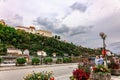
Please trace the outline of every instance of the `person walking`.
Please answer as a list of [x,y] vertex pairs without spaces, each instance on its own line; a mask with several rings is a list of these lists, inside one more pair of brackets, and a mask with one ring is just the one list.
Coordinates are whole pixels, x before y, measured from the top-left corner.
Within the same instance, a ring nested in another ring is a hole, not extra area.
[[103,65],[104,63],[104,61],[102,56],[101,54],[98,62],[98,64]]
[[95,65],[98,65],[99,63],[99,59],[100,61],[99,56],[96,56],[95,61]]

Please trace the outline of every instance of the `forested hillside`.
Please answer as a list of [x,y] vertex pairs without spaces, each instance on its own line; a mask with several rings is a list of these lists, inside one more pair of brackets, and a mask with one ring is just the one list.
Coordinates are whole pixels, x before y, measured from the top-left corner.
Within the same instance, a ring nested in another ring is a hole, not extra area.
[[[71,55],[72,54],[76,56],[86,53],[92,54],[95,53],[95,50],[88,48],[81,47],[77,46],[72,43],[69,43],[61,41],[60,40],[55,38],[56,37],[46,37],[35,34],[25,32],[25,31],[20,30],[16,30],[12,27],[0,25],[0,54],[6,54],[7,47],[14,46],[14,47],[22,50],[29,49],[31,55],[36,55],[36,52],[39,50],[43,50],[47,52],[47,55],[51,56],[53,52],[54,53],[57,53],[57,56],[63,56],[65,54]],[[98,51],[97,52],[98,54]]]

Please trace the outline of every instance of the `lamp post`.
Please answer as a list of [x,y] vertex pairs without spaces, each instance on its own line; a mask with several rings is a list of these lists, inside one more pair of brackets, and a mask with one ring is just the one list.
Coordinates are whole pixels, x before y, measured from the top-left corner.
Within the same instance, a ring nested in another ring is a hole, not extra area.
[[54,56],[52,57],[56,57],[56,53],[51,54]]
[[40,62],[42,66],[42,61],[43,59],[42,58],[46,56],[47,56],[46,52],[42,51],[38,51],[37,54],[39,56],[40,56],[41,61],[40,59],[41,62]]
[[37,54],[39,57],[40,55],[40,62],[42,66],[42,58],[43,54],[42,51],[38,51]]
[[107,61],[107,60],[106,47],[105,40],[107,36],[104,32],[100,32],[100,34],[99,34],[103,40],[103,50],[102,50],[104,55],[105,55],[106,68],[108,68]]

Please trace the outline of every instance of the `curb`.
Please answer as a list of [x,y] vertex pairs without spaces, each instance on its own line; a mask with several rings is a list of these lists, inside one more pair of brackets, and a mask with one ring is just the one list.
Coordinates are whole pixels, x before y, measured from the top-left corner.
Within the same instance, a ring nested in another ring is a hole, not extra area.
[[0,71],[6,71],[15,70],[26,69],[39,68],[54,67],[55,66],[66,66],[76,64],[78,63],[69,63],[67,64],[57,64],[47,65],[43,65],[31,66],[10,66],[4,67],[0,67]]

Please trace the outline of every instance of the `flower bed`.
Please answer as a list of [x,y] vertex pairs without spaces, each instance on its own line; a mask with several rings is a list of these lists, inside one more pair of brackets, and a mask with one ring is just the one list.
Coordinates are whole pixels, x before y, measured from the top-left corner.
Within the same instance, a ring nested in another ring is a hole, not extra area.
[[73,71],[73,74],[70,78],[70,80],[88,80],[90,75],[90,72],[89,67],[85,66],[81,66],[79,64],[77,69]]
[[111,75],[113,75],[120,76],[120,69],[111,69]]
[[120,74],[120,68],[119,61],[113,59],[112,58],[110,62],[112,62],[108,64],[108,68],[111,70],[111,74],[114,75],[119,76]]
[[53,73],[51,72],[38,72],[36,73],[34,72],[30,74],[26,74],[28,75],[24,77],[24,80],[55,80],[53,76]]
[[111,74],[109,73],[101,74],[103,73],[95,73],[93,74],[94,78],[93,80],[111,80]]
[[95,66],[93,69],[93,80],[111,80],[111,75],[110,70],[109,70],[102,65],[97,65],[99,66]]

